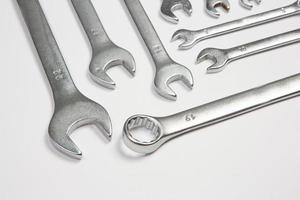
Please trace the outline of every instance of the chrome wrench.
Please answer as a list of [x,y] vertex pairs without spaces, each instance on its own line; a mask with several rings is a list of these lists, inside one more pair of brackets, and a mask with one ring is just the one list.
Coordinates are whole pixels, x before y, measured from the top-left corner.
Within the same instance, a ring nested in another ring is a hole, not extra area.
[[[240,4],[245,8],[250,10],[251,9],[253,8],[253,4],[250,2],[251,0],[240,0]],[[259,5],[262,1],[263,0],[252,0],[253,1],[257,4]]]
[[[300,73],[287,78],[276,81],[263,86],[259,87],[222,99],[173,115],[164,117],[153,117],[145,115],[136,115],[131,117],[125,122],[123,135],[124,143],[131,149],[136,152],[144,154],[148,154],[152,153],[165,143],[177,137],[195,130],[203,128],[256,110],[300,95]],[[142,128],[150,131],[153,136],[152,141],[140,141],[134,134],[134,129]]]
[[139,0],[125,0],[125,3],[139,31],[148,48],[153,59],[156,67],[156,73],[154,81],[154,85],[157,92],[162,96],[170,100],[176,100],[177,96],[175,92],[168,86],[172,82],[181,80],[188,88],[193,88],[193,77],[190,70],[183,66],[178,64],[172,60],[165,49],[154,28]]
[[55,103],[55,109],[54,114],[50,123],[48,131],[54,145],[65,154],[79,159],[83,156],[80,150],[71,139],[69,135],[74,130],[79,127],[84,125],[93,124],[103,131],[104,135],[110,140],[112,134],[112,130],[110,118],[107,112],[103,107],[86,97],[78,90],[74,84],[58,46],[41,7],[38,0],[17,0],[30,33],[40,58],[46,74],[52,89]]
[[300,0],[297,0],[296,2],[290,5],[269,11],[254,15],[222,24],[194,31],[190,30],[182,29],[175,32],[172,37],[172,41],[179,40],[183,40],[183,43],[179,44],[179,49],[189,49],[201,41],[211,38],[241,30],[260,25],[274,21],[293,16],[300,14]]
[[115,89],[115,82],[107,75],[106,70],[112,67],[119,65],[123,65],[132,76],[134,76],[136,69],[135,62],[133,56],[126,50],[118,46],[111,41],[104,28],[91,1],[89,0],[71,0],[74,8],[77,13],[87,35],[89,39],[92,49],[92,57],[89,69],[92,79],[99,84],[107,88],[111,89]]
[[192,13],[192,6],[189,0],[163,0],[161,7],[161,13],[164,18],[168,21],[172,23],[177,24],[179,21],[178,17],[174,15],[173,11],[174,12],[175,10],[182,9],[189,17]]
[[216,8],[218,7],[222,7],[224,10],[228,12],[230,9],[230,4],[228,0],[206,0],[206,12],[211,16],[216,18],[220,17],[220,13],[218,12]]
[[210,73],[216,73],[221,71],[225,68],[228,63],[238,59],[242,58],[263,52],[300,42],[300,29],[296,30],[277,35],[260,40],[246,44],[231,48],[227,49],[207,48],[201,51],[197,58],[197,64],[205,60],[211,60],[215,63],[212,66],[208,67],[207,72]]

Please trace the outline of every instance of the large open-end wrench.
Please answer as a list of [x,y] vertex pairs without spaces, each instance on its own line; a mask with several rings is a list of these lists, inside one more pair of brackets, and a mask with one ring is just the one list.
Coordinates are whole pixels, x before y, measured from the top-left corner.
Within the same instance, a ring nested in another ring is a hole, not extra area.
[[209,67],[208,66],[207,73],[216,73],[222,71],[226,66],[229,62],[249,56],[263,52],[300,42],[300,29],[299,29],[285,33],[277,35],[253,42],[235,47],[227,49],[207,48],[201,51],[197,58],[197,63],[207,60],[211,60],[215,63]]
[[168,99],[172,100],[176,100],[177,96],[173,90],[169,86],[170,83],[176,81],[181,80],[187,87],[192,88],[193,86],[193,77],[190,70],[183,66],[178,64],[172,60],[166,51],[153,26],[139,0],[125,0],[125,3],[138,29],[150,52],[155,64],[156,68],[156,73],[154,81],[154,85],[158,93],[162,96]]
[[[143,115],[135,115],[127,120],[124,126],[124,133],[123,135],[125,144],[131,149],[139,153],[148,154],[154,152],[162,145],[168,141],[177,137],[195,130],[215,124],[250,112],[300,95],[300,74],[296,74],[296,75],[256,88],[219,100],[173,115],[165,117],[154,117]],[[142,128],[150,131],[153,136],[152,141],[141,141],[133,134],[135,129]]]
[[182,9],[186,14],[190,16],[192,13],[192,6],[189,0],[163,0],[161,7],[161,13],[164,18],[168,21],[172,23],[177,24],[179,21],[178,17],[173,13],[175,10]]
[[89,124],[93,124],[103,131],[104,135],[110,140],[112,134],[112,130],[110,118],[107,112],[103,107],[81,94],[74,84],[58,46],[46,19],[38,0],[17,0],[30,33],[44,68],[46,74],[52,89],[55,102],[55,110],[48,129],[50,137],[55,146],[64,153],[70,156],[80,159],[83,156],[81,152],[71,139],[69,135],[72,131],[81,126]]
[[228,12],[230,9],[230,4],[228,0],[206,0],[206,12],[211,16],[216,18],[220,17],[220,14],[216,8],[218,7],[222,7],[224,10]]
[[237,20],[231,21],[226,23],[213,26],[199,30],[194,31],[190,30],[182,29],[175,32],[172,37],[172,42],[179,39],[184,41],[179,45],[179,49],[189,49],[201,41],[218,36],[230,33],[252,27],[256,26],[281,19],[293,16],[300,14],[300,0],[297,0],[296,2],[290,5],[269,11],[254,15],[250,16]]
[[89,69],[90,69],[90,73],[93,80],[101,85],[110,89],[115,89],[115,82],[107,75],[106,70],[114,66],[123,65],[132,76],[134,75],[136,70],[135,63],[133,56],[126,50],[116,45],[111,41],[104,28],[91,1],[92,0],[72,0],[73,7],[77,13],[87,35],[89,39],[92,49],[92,57]]

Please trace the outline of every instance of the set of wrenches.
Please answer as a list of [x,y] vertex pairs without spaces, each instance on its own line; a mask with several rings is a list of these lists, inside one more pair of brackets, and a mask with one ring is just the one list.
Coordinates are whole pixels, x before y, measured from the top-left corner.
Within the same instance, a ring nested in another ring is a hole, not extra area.
[[[188,0],[163,0],[161,8],[161,13],[164,18],[168,21],[175,24],[178,24],[179,20],[177,16],[173,13],[176,10],[181,9],[189,16],[191,16],[192,12],[193,11],[191,2]],[[207,13],[211,16],[215,18],[219,18],[221,14],[218,12],[217,8],[221,7],[222,8],[227,12],[230,10],[231,6],[230,7],[230,2],[227,0],[205,0],[205,8]],[[239,0],[240,5],[249,10],[253,9],[253,2],[257,4],[258,5],[260,4],[262,0]]]
[[[94,124],[101,130],[109,141],[112,136],[112,125],[110,117],[105,108],[83,95],[74,84],[65,62],[38,0],[17,0],[48,79],[52,89],[55,103],[54,113],[48,130],[51,140],[57,149],[70,156],[78,159],[82,158],[82,152],[69,136],[73,130],[84,125]],[[131,149],[139,153],[148,154],[157,150],[161,145],[174,138],[197,129],[209,126],[223,121],[300,95],[300,73],[292,76],[234,95],[173,115],[162,117],[154,117],[146,115],[136,115],[130,118],[125,122],[123,136],[126,145]],[[95,82],[109,89],[113,89],[117,86],[114,81],[108,76],[107,71],[112,66],[122,65],[133,77],[136,70],[135,61],[131,53],[113,43],[107,34],[90,0],[71,0],[73,6],[88,37],[92,50],[92,57],[89,67],[90,75]],[[171,82],[180,81],[188,88],[192,89],[194,81],[191,71],[186,67],[178,63],[171,58],[165,48],[147,14],[139,0],[124,0],[126,6],[153,59],[155,66],[154,88],[163,97],[170,100],[177,100],[177,95],[169,86]],[[174,41],[179,39],[184,40],[179,49],[190,49],[200,41],[285,18],[300,14],[300,0],[291,5],[211,27],[195,31],[187,30],[179,30],[173,36]],[[257,41],[227,49],[208,48],[201,51],[196,61],[213,60],[214,64],[207,69],[209,73],[220,72],[231,61],[298,42],[300,41],[300,28],[289,32],[280,34]],[[190,14],[192,10],[189,0],[163,0],[161,12],[170,19],[178,21],[173,11],[180,8]],[[149,130],[154,137],[149,141],[139,141],[132,132],[141,128]],[[206,0],[212,5],[212,9],[219,5],[226,4],[227,0]],[[241,0],[242,4],[249,4],[249,1]]]

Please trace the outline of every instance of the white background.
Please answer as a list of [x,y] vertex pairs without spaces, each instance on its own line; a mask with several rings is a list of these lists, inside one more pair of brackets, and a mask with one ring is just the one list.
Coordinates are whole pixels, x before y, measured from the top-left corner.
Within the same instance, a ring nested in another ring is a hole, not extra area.
[[171,85],[178,95],[178,102],[170,102],[157,95],[154,91],[152,85],[154,70],[153,62],[132,21],[122,0],[94,0],[93,2],[110,37],[117,44],[129,50],[134,55],[137,65],[136,77],[132,78],[120,67],[111,69],[109,73],[118,85],[115,91],[105,89],[92,82],[88,75],[88,66],[91,55],[88,41],[69,0],[41,0],[41,4],[63,54],[75,83],[84,94],[104,106],[110,114],[114,129],[112,142],[108,143],[94,127],[82,127],[71,136],[85,154],[81,161],[70,159],[57,152],[48,141],[47,128],[53,112],[53,102],[50,88],[35,49],[15,0],[2,0],[0,10],[0,51],[1,65],[0,82],[1,100],[0,109],[0,149],[2,156],[0,167],[0,200],[13,200],[26,199],[31,200],[78,199],[146,199],[169,200],[181,199],[230,200],[300,200],[300,125],[299,121],[300,99],[296,98],[217,125],[200,130],[174,140],[164,146],[151,156],[145,157],[135,157],[123,144],[121,139],[123,122],[131,115],[141,113],[157,116],[168,115],[288,76],[299,72],[300,45],[294,45],[247,58],[231,63],[222,73],[211,75],[205,74],[205,69],[210,63],[195,65],[195,58],[199,51],[206,47],[227,48],[280,33],[299,28],[299,16],[205,41],[189,51],[177,51],[177,43],[170,43],[170,37],[178,28],[188,28],[197,29],[239,18],[293,3],[294,0],[263,1],[262,5],[249,11],[239,6],[238,0],[231,0],[232,11],[227,14],[223,13],[219,20],[209,17],[204,10],[204,0],[191,0],[194,10],[192,17],[187,17],[181,12],[175,12],[180,18],[180,24],[176,26],[165,22],[159,15],[161,0],[142,0],[142,3],[167,49],[174,60],[187,66],[192,70],[195,80],[195,88],[191,91],[177,83]]

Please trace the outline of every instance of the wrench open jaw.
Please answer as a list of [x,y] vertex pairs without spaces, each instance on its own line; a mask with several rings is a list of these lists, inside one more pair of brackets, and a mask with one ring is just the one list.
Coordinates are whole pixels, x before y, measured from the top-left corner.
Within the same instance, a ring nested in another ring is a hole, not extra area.
[[[250,2],[251,0],[240,0],[240,4],[245,8],[250,10],[251,9],[253,8],[253,4]],[[253,1],[257,4],[259,5],[262,1],[263,0],[252,0]]]
[[199,33],[192,31],[184,29],[179,29],[181,30],[177,30],[173,35],[171,41],[173,42],[177,40],[182,40],[183,42],[179,45],[179,49],[182,50],[184,50],[192,48],[197,42],[196,36],[200,35],[199,34]]
[[175,10],[179,10],[182,9],[189,17],[192,13],[192,6],[189,0],[163,0],[161,8],[161,13],[164,18],[168,21],[172,23],[177,24],[179,21],[178,17],[173,13]]
[[208,60],[210,60],[214,62],[214,64],[207,68],[207,73],[216,73],[221,72],[230,61],[229,56],[226,51],[222,49],[212,48],[209,48],[202,50],[199,54],[197,58],[197,64],[198,64],[203,61]]
[[220,14],[216,8],[218,7],[222,7],[227,13],[230,9],[230,4],[228,0],[207,0],[206,5],[206,9],[207,13],[213,17],[217,18],[220,17]]
[[174,82],[177,81],[183,81],[181,82],[190,89],[192,89],[194,84],[193,78],[192,74],[190,70],[184,66],[176,63],[174,61],[170,61],[169,63],[163,66],[161,66],[157,69],[154,81],[154,85],[157,92],[162,96],[170,100],[176,101],[177,100],[177,96],[175,92],[171,89],[169,85]]
[[82,153],[76,145],[71,139],[69,135],[76,129],[82,126],[87,125],[94,125],[103,132],[105,137],[110,141],[112,136],[112,126],[111,121],[109,115],[105,109],[100,105],[84,96],[80,93],[76,93],[72,95],[71,94],[67,104],[65,100],[60,104],[56,104],[55,112],[50,123],[49,128],[49,135],[53,143],[57,149],[70,156],[77,159],[81,159]]
[[93,54],[89,69],[91,77],[94,81],[103,86],[110,89],[115,89],[116,83],[108,76],[107,71],[109,68],[121,65],[132,75],[130,76],[134,76],[136,69],[135,61],[131,53],[124,49],[119,47],[112,43],[111,43],[105,48],[101,47],[103,48],[97,50],[93,50]]

